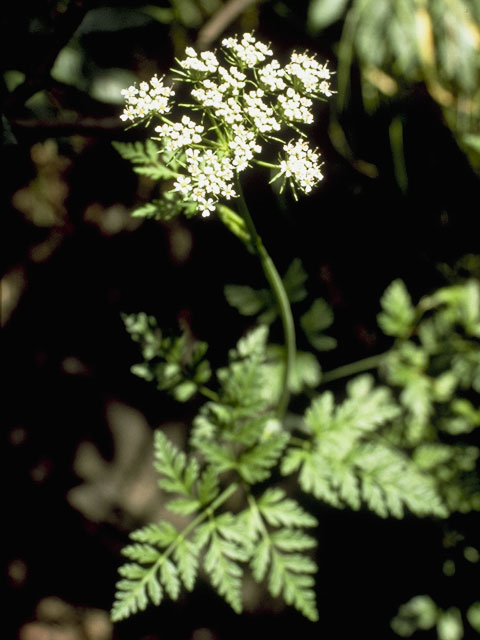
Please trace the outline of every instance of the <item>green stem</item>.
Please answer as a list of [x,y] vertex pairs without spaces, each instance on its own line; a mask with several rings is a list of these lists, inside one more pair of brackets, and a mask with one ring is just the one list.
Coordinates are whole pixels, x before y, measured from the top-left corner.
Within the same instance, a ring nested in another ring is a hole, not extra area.
[[224,225],[235,235],[249,248],[251,243],[251,239],[246,227],[244,220],[240,216],[227,206],[222,204],[217,204],[216,210]]
[[255,159],[253,162],[257,165],[260,166],[273,169],[279,169],[279,165],[278,164],[274,164],[264,161]]
[[213,401],[214,402],[218,402],[219,400],[219,395],[214,391],[203,385],[202,385],[198,387],[198,392],[200,393],[207,398]]
[[244,197],[240,181],[237,174],[236,186],[239,196],[239,212],[244,221],[250,236],[251,244],[261,262],[264,273],[273,293],[277,303],[283,327],[285,344],[285,355],[281,394],[277,409],[277,414],[280,419],[284,416],[288,405],[290,395],[288,385],[294,363],[296,351],[296,343],[294,323],[289,300],[281,278],[261,239],[258,234]]
[[324,384],[343,378],[376,368],[383,362],[389,351],[351,363],[344,365],[322,374],[321,383]]

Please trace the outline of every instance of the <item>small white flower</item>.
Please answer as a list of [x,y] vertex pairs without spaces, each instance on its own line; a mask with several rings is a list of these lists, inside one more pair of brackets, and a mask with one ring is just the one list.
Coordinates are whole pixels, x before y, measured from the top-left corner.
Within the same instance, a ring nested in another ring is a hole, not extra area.
[[[331,95],[330,82],[331,72],[312,55],[293,52],[285,68],[275,59],[269,46],[259,41],[249,32],[239,37],[225,38],[220,58],[211,51],[197,52],[191,47],[186,47],[184,59],[178,61],[180,80],[190,82],[194,111],[200,111],[204,125],[194,121],[184,111],[174,123],[165,117],[172,109],[171,99],[174,94],[173,88],[164,85],[163,78],[154,77],[148,82],[122,90],[126,105],[120,118],[133,121],[157,114],[162,122],[154,129],[161,143],[161,152],[169,152],[186,172],[176,178],[173,188],[187,203],[194,204],[203,217],[209,216],[221,198],[228,200],[238,197],[234,187],[235,177],[250,166],[262,151],[262,141],[272,144],[281,141],[281,129],[287,127],[296,129],[298,124],[309,124],[313,123],[312,100]],[[323,177],[318,153],[309,147],[303,138],[283,145],[284,156],[280,160],[278,173],[293,186],[308,194]]]
[[192,47],[187,47],[185,51],[187,58],[178,62],[181,67],[186,70],[190,70],[202,73],[215,73],[219,63],[214,53],[210,52],[202,52],[199,58],[196,52]]
[[235,191],[232,186],[227,184],[221,192],[221,194],[225,199],[229,200],[232,198],[238,197]]
[[291,87],[288,88],[286,94],[279,95],[278,100],[281,112],[287,121],[294,122],[302,122],[310,125],[313,121],[313,115],[310,109],[313,103],[310,99],[302,96]]
[[273,53],[268,46],[258,41],[256,41],[253,35],[249,33],[244,33],[240,42],[235,38],[228,38],[223,40],[222,44],[226,49],[230,49],[236,56],[236,57],[248,67],[255,67],[259,62],[263,62],[267,56],[272,56]]
[[195,144],[199,144],[203,141],[200,134],[204,131],[204,127],[194,122],[187,115],[183,115],[181,122],[170,124],[164,124],[155,128],[155,130],[160,136],[168,139],[165,145],[168,150],[173,151]]
[[290,142],[282,147],[286,152],[286,159],[281,161],[280,166],[280,174],[293,181],[303,192],[309,193],[316,184],[323,179],[323,175],[321,171],[321,164],[318,163],[319,154],[315,151],[311,149],[306,141],[302,139],[299,139],[294,142]]
[[155,74],[149,83],[141,82],[139,88],[132,86],[121,91],[126,101],[126,106],[120,118],[124,121],[128,120],[132,121],[143,118],[149,115],[166,115],[171,109],[169,99],[176,94],[171,88],[163,85],[163,79],[159,79]]
[[290,63],[285,67],[285,71],[292,79],[297,81],[301,84],[304,91],[309,95],[320,94],[325,94],[328,98],[331,94],[329,81],[331,74],[327,64],[321,65],[314,56],[310,56],[305,53],[299,54],[295,52],[291,56]]
[[209,217],[211,212],[215,211],[215,207],[216,205],[213,199],[209,198],[205,200],[201,200],[199,203],[199,207],[202,217]]
[[174,185],[174,189],[184,194],[189,194],[192,188],[191,185],[191,177],[187,176],[179,175]]
[[261,83],[272,92],[285,90],[287,86],[283,78],[285,73],[283,69],[281,69],[280,63],[275,59],[270,63],[258,69],[258,76]]

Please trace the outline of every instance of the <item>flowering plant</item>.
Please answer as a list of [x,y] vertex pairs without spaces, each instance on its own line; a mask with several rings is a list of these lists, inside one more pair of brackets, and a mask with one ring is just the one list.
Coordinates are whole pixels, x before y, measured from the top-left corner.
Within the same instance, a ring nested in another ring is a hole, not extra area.
[[[191,113],[197,113],[199,117],[195,121],[185,112],[177,122],[170,118],[176,91],[155,75],[150,81],[123,90],[126,106],[121,118],[134,123],[156,119],[162,121],[154,129],[165,165],[175,167],[174,191],[178,193],[178,206],[190,214],[198,212],[208,217],[221,199],[239,198],[238,175],[252,165],[266,166],[278,171],[272,180],[283,179],[283,184],[288,181],[295,195],[297,188],[307,194],[323,178],[318,152],[310,147],[300,126],[313,123],[312,102],[332,95],[329,81],[331,73],[327,65],[319,63],[315,57],[307,54],[292,53],[290,60],[283,68],[274,57],[272,50],[249,33],[245,33],[240,40],[233,38],[224,39],[219,53],[206,51],[199,54],[191,47],[186,48],[186,56],[173,71],[176,79],[189,85],[192,102],[177,105]],[[259,158],[265,144],[279,146],[277,164]],[[294,141],[280,138],[289,130],[298,136]]]
[[[121,117],[125,122],[150,126],[151,135],[145,143],[116,143],[117,150],[135,165],[135,170],[169,185],[160,198],[139,208],[134,214],[165,220],[179,214],[209,216],[214,213],[259,259],[271,291],[231,285],[225,289],[227,300],[245,316],[258,316],[258,326],[238,341],[225,366],[212,373],[204,342],[189,343],[187,337],[164,337],[154,318],[142,313],[125,316],[126,329],[140,346],[144,360],[132,370],[184,403],[196,394],[205,400],[194,420],[187,452],[177,447],[158,429],[154,437],[155,465],[168,510],[174,517],[132,532],[131,543],[122,551],[129,561],[121,567],[112,619],[121,620],[153,603],[159,605],[166,595],[177,600],[182,586],[192,591],[201,566],[217,591],[237,613],[242,612],[242,581],[245,571],[312,621],[318,620],[313,575],[318,567],[309,554],[317,541],[306,531],[317,525],[316,519],[274,482],[276,476],[295,476],[301,490],[334,507],[367,508],[380,516],[402,518],[406,508],[417,515],[447,516],[450,511],[480,508],[480,493],[468,489],[463,477],[473,469],[479,449],[470,447],[468,462],[460,459],[457,445],[441,442],[429,424],[435,417],[446,434],[467,433],[480,423],[468,395],[458,404],[457,394],[470,387],[479,393],[480,286],[474,281],[441,290],[414,307],[403,281],[392,282],[382,299],[378,325],[396,342],[388,352],[323,374],[313,353],[297,352],[292,303],[304,300],[306,276],[299,261],[294,261],[282,280],[258,233],[241,188],[240,174],[251,166],[268,167],[284,189],[287,182],[296,198],[299,191],[308,194],[324,178],[318,152],[310,147],[303,129],[314,122],[313,103],[331,96],[331,71],[311,54],[294,52],[285,66],[273,58],[271,48],[248,33],[239,38],[225,38],[219,51],[198,53],[189,47],[173,72],[178,84],[170,86],[162,76],[124,90],[126,105]],[[298,322],[313,350],[333,349],[336,341],[323,333],[333,322],[333,313],[325,301],[317,298]],[[378,385],[372,376],[362,375],[350,380],[339,404],[330,390],[315,394],[314,387],[377,367],[389,386]],[[290,410],[290,395],[308,389],[312,402],[302,416]],[[284,345],[268,345],[268,326],[278,315],[283,325]],[[184,86],[189,92],[184,102],[173,102]],[[444,468],[437,464],[438,445],[442,447]],[[178,529],[179,516],[186,520]]]

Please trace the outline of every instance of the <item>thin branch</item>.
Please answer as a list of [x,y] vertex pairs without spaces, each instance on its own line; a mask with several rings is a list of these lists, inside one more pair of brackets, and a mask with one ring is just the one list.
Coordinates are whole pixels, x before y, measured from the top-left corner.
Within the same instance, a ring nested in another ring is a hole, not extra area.
[[218,39],[227,28],[233,22],[251,5],[255,4],[259,0],[229,0],[226,4],[221,7],[205,24],[199,31],[196,43],[197,48],[201,49],[205,49]]

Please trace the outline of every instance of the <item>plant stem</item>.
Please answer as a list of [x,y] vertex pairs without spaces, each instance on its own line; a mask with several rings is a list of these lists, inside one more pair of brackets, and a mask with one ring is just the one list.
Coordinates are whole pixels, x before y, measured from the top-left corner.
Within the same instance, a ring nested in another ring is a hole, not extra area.
[[276,165],[265,161],[259,160],[254,160],[254,162],[256,165],[268,168],[275,169],[279,169],[279,165]]
[[213,401],[214,402],[218,402],[219,400],[219,395],[214,391],[207,387],[203,385],[202,385],[198,387],[198,392],[200,393],[207,398]]
[[351,376],[377,367],[382,363],[389,351],[354,362],[344,365],[322,374],[321,383],[324,384],[343,378]]
[[239,212],[244,221],[250,236],[250,241],[252,246],[259,258],[265,275],[273,293],[277,303],[284,331],[285,350],[284,369],[282,379],[282,387],[281,394],[277,409],[277,414],[280,419],[284,416],[288,405],[290,395],[288,385],[296,354],[296,343],[294,323],[289,300],[281,278],[261,239],[258,234],[244,197],[240,181],[237,174],[236,186],[239,196]]
[[232,483],[205,509],[181,531],[180,535],[173,541],[165,551],[161,559],[170,556],[180,540],[180,539],[184,539],[202,522],[213,514],[239,487],[237,483]]

